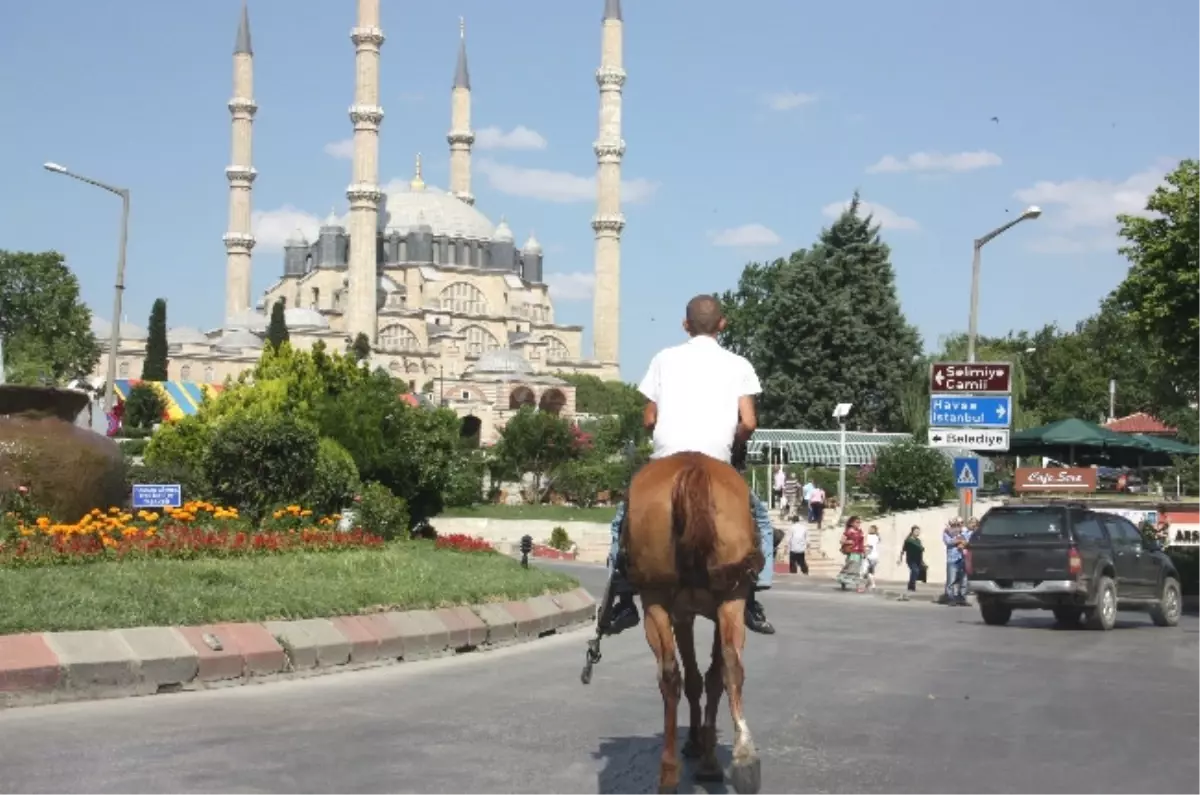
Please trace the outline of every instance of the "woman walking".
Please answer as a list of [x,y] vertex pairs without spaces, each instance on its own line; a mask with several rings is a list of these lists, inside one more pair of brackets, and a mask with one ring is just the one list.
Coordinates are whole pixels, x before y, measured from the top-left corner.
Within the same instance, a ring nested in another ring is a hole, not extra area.
[[922,575],[925,567],[923,560],[924,551],[923,544],[920,538],[920,528],[914,525],[903,543],[898,563],[908,562],[909,577],[905,594],[900,597],[901,602],[909,600],[908,592],[915,592],[917,580],[923,580]]
[[846,561],[836,580],[844,591],[853,585],[857,593],[862,593],[862,571],[865,542],[861,527],[861,519],[856,516],[850,516],[847,520],[841,541],[841,550],[846,556]]

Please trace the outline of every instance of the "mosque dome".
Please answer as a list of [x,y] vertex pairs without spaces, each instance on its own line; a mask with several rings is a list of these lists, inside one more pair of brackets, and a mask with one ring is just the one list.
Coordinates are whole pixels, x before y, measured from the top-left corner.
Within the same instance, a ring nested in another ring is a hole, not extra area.
[[319,312],[311,308],[299,307],[292,307],[285,310],[284,319],[286,327],[291,331],[305,332],[328,329],[329,324],[326,318]]
[[90,321],[90,329],[97,340],[107,340],[111,339],[111,324],[107,321],[93,314]]
[[180,327],[169,329],[167,335],[169,345],[198,344],[208,344],[210,340],[200,331],[191,327]]
[[494,226],[479,210],[448,193],[424,182],[421,176],[419,158],[415,177],[407,184],[393,182],[387,186],[379,212],[379,229],[384,230],[391,228],[405,231],[421,226],[429,226],[432,235],[482,240],[491,240],[494,233]]
[[255,334],[243,329],[236,329],[226,333],[219,339],[214,347],[217,352],[224,353],[240,354],[243,350],[261,350],[264,342]]
[[530,376],[534,374],[533,370],[528,361],[519,353],[507,348],[498,348],[483,353],[471,369],[474,374],[486,374],[518,376]]
[[505,242],[512,243],[514,240],[514,235],[504,219],[502,218],[500,222],[495,228],[492,239],[498,242]]
[[[118,331],[119,339],[124,340],[143,341],[148,339],[148,331],[142,327],[127,321],[120,322]],[[111,327],[106,321],[99,321],[104,324],[106,333],[104,334],[103,339],[107,340],[111,339]],[[102,338],[97,333],[97,339]]]
[[269,319],[264,313],[252,310],[246,310],[236,315],[228,321],[227,328],[233,330],[246,330],[258,333],[265,333],[269,323]]
[[532,232],[522,247],[522,252],[529,254],[541,254],[543,250],[541,245]]

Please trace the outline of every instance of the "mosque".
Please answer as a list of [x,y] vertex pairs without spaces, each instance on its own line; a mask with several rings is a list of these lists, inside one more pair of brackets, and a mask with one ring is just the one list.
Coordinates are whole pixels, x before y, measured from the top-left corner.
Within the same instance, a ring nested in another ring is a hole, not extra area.
[[[253,93],[253,53],[248,8],[243,6],[233,54],[232,164],[224,170],[230,189],[228,230],[223,239],[227,257],[225,323],[220,329],[171,328],[168,332],[170,380],[216,385],[253,367],[262,352],[271,307],[282,301],[291,344],[306,349],[321,341],[331,350],[347,350],[361,333],[371,341],[370,363],[407,382],[409,389],[450,407],[464,419],[464,432],[491,443],[512,413],[528,404],[571,417],[575,412],[574,388],[553,373],[588,373],[607,379],[619,379],[618,348],[620,240],[625,221],[620,209],[620,167],[625,148],[621,133],[623,22],[619,0],[604,0],[600,67],[595,74],[600,96],[600,129],[593,147],[597,158],[597,206],[593,217],[595,278],[592,357],[583,355],[581,326],[557,323],[544,271],[544,251],[532,233],[519,247],[506,220],[494,223],[476,207],[471,190],[471,85],[462,23],[452,85],[448,190],[425,184],[418,154],[410,184],[383,192],[378,179],[379,140],[384,114],[380,98],[379,62],[385,37],[380,26],[380,0],[358,0],[358,20],[350,35],[355,48],[355,97],[349,112],[354,134],[348,216],[329,215],[312,241],[297,230],[284,245],[281,274],[255,305],[251,306],[252,190],[257,173],[251,161],[253,121],[258,108]],[[146,329],[122,321],[119,327],[118,385],[139,377],[147,338]],[[107,321],[94,317],[92,326],[103,351],[94,376],[104,378],[113,328]]]

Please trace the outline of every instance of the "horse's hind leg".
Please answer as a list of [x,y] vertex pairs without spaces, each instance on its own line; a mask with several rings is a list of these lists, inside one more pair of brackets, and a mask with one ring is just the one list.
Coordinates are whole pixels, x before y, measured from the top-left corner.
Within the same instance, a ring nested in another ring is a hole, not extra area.
[[682,679],[676,657],[676,645],[674,633],[668,610],[662,602],[643,595],[645,634],[658,662],[658,680],[664,706],[664,745],[660,766],[659,793],[676,792],[680,776],[680,764],[677,748],[677,734],[678,706],[681,694]]
[[699,781],[723,781],[724,774],[716,754],[717,742],[717,730],[716,723],[722,692],[724,688],[722,669],[722,643],[719,622],[714,622],[714,633],[710,665],[705,676],[706,698],[703,727],[701,731],[702,741],[702,759],[694,778]]
[[679,651],[684,673],[683,688],[689,703],[690,719],[688,737],[682,750],[683,756],[690,758],[698,758],[703,751],[701,698],[703,694],[704,686],[703,678],[699,670],[694,641],[694,616],[677,621],[674,626],[675,638]]
[[718,612],[718,630],[721,640],[722,671],[735,731],[732,766],[729,775],[737,793],[758,793],[761,786],[761,764],[743,710],[743,688],[745,676],[742,660],[746,629],[744,623],[745,599],[736,599],[721,603]]

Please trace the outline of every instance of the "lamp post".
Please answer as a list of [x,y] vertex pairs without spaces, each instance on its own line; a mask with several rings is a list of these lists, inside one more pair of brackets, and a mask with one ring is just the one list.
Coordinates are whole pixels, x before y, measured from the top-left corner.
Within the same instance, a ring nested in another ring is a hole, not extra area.
[[981,249],[990,241],[1023,221],[1036,219],[1043,213],[1038,206],[1028,206],[1019,217],[995,229],[974,241],[968,337],[968,361],[972,363],[976,362],[976,345],[981,262]]
[[120,197],[122,201],[122,212],[112,318],[110,330],[110,346],[107,367],[105,393],[105,412],[111,414],[115,401],[114,397],[120,334],[120,323],[124,285],[130,203],[130,193],[128,189],[113,186],[72,172],[62,165],[52,162],[46,162],[43,167],[48,171],[70,177],[105,190]]
[[852,407],[852,403],[838,403],[832,415],[839,423],[839,473],[838,502],[840,514],[843,520],[846,514],[846,474],[847,462],[846,439],[846,427],[845,420]]

